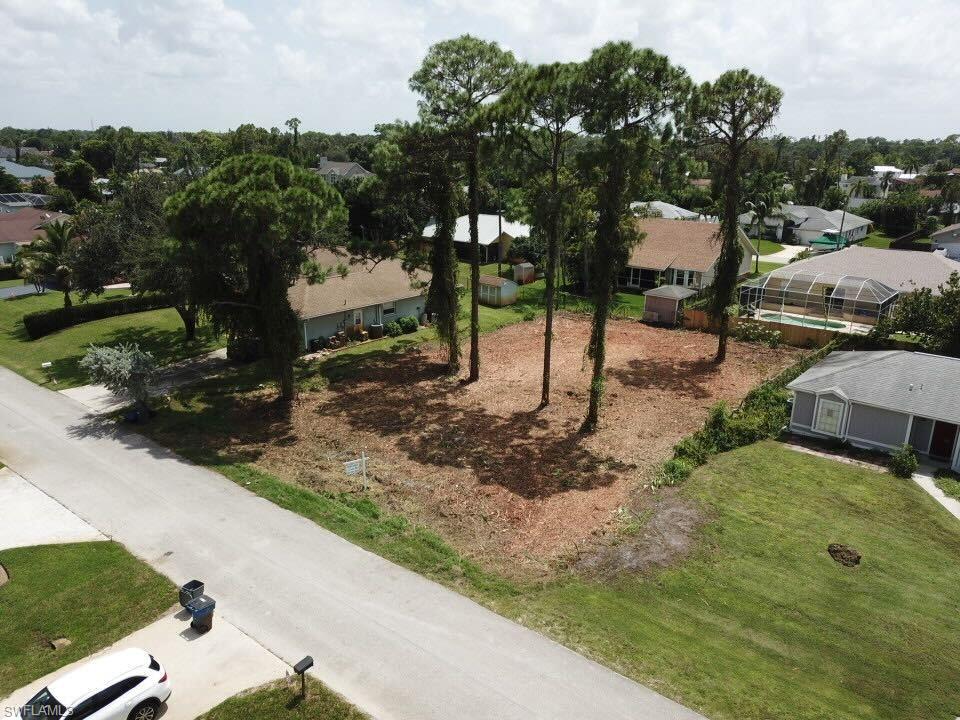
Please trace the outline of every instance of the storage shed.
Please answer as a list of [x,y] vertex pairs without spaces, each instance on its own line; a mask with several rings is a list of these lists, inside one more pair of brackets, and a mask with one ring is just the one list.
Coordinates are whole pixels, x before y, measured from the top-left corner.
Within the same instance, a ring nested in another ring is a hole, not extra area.
[[644,292],[645,300],[643,319],[648,322],[661,324],[676,325],[682,320],[684,302],[698,293],[694,289],[675,285],[664,285]]
[[534,282],[535,278],[535,269],[533,264],[528,262],[522,262],[514,265],[513,268],[514,281],[520,285]]
[[481,303],[489,306],[498,307],[514,304],[517,298],[518,284],[508,279],[489,275],[480,275],[479,298]]

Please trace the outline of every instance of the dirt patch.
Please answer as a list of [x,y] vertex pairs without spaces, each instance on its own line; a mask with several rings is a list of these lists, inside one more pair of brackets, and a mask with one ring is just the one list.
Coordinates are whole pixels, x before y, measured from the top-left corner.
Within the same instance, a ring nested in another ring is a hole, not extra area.
[[6,584],[9,580],[9,575],[2,563],[0,563],[0,587]]
[[610,577],[623,573],[642,573],[671,566],[689,555],[695,544],[696,531],[703,525],[704,517],[695,503],[680,496],[677,488],[663,488],[654,495],[649,491],[645,491],[640,505],[626,512],[628,516],[622,525],[621,532],[613,534],[608,543],[591,548],[587,553],[579,556],[574,566],[580,571],[592,575]]
[[[700,426],[710,406],[721,400],[736,404],[752,387],[791,364],[801,351],[731,342],[727,362],[719,368],[711,363],[717,338],[703,333],[659,329],[628,321],[611,321],[607,338],[608,383],[600,431],[587,437],[578,432],[586,409],[590,370],[584,354],[590,323],[585,317],[563,315],[555,323],[551,406],[539,411],[543,321],[516,324],[482,337],[481,380],[468,386],[443,376],[442,349],[430,346],[357,360],[348,378],[301,395],[290,411],[281,415],[266,393],[248,395],[237,402],[226,433],[212,440],[222,449],[276,474],[314,488],[333,491],[359,491],[359,479],[345,477],[341,463],[365,450],[370,457],[370,493],[376,502],[432,527],[461,550],[503,569],[548,570],[553,561],[601,534],[679,439]],[[628,561],[624,564],[656,563],[649,550]],[[684,514],[679,504],[669,512]]]
[[828,547],[828,552],[835,561],[846,567],[853,567],[859,565],[862,555],[853,548],[839,543],[831,543]]

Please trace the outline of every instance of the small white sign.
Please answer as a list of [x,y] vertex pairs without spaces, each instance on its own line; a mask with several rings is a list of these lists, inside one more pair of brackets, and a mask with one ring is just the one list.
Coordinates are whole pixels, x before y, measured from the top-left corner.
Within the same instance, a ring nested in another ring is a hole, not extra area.
[[355,459],[344,463],[345,472],[349,476],[358,474],[362,471],[363,459]]

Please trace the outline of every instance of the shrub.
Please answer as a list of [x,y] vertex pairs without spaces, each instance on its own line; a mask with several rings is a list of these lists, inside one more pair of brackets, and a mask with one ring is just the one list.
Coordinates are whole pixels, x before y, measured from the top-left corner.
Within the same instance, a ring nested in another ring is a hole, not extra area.
[[404,333],[399,321],[391,321],[384,326],[384,331],[387,336],[392,337],[396,337]]
[[2,264],[0,267],[0,281],[15,280],[19,278],[19,276],[13,264]]
[[157,374],[157,364],[151,353],[141,350],[137,343],[115,345],[115,347],[91,345],[87,353],[80,362],[81,368],[87,371],[92,382],[103,384],[114,393],[127,395],[144,409],[148,409],[149,388]]
[[58,308],[30,313],[23,316],[23,323],[30,338],[35,339],[65,328],[91,321],[133,313],[169,307],[172,303],[170,297],[164,294],[151,293],[109,299],[98,302],[75,305],[68,308]]
[[674,447],[673,458],[662,465],[655,481],[656,484],[675,484],[686,478],[694,468],[705,463],[711,455],[754,443],[760,440],[777,435],[788,421],[788,402],[789,394],[785,386],[836,348],[840,344],[836,341],[801,359],[775,377],[754,388],[747,394],[739,407],[732,411],[722,402],[713,406],[702,428],[684,438]]
[[772,348],[777,348],[781,344],[782,338],[782,332],[773,328],[768,327],[756,322],[739,322],[731,332],[731,336],[739,340],[747,342],[761,342]]
[[533,321],[536,317],[536,311],[533,307],[529,306],[524,306],[522,310],[522,319],[525,321]]
[[683,459],[674,458],[663,464],[655,482],[656,486],[672,486],[680,483],[689,478],[695,466],[693,463]]
[[416,331],[419,326],[418,320],[412,316],[403,316],[396,321],[399,326],[402,333],[411,333]]
[[901,448],[892,454],[889,463],[889,467],[891,471],[895,476],[903,478],[910,478],[919,467],[919,463],[917,455],[914,449],[909,444],[904,444]]

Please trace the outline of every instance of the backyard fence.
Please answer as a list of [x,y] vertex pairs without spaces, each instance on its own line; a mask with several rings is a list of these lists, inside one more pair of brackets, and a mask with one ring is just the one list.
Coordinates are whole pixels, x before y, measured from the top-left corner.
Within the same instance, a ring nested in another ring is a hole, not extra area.
[[[786,344],[799,347],[822,347],[834,340],[838,336],[836,331],[813,327],[768,321],[759,321],[743,318],[731,318],[730,323],[731,330],[741,323],[755,324],[769,330],[775,330],[781,332],[781,341]],[[683,324],[685,328],[716,333],[717,328],[705,311],[696,309],[685,309]]]

